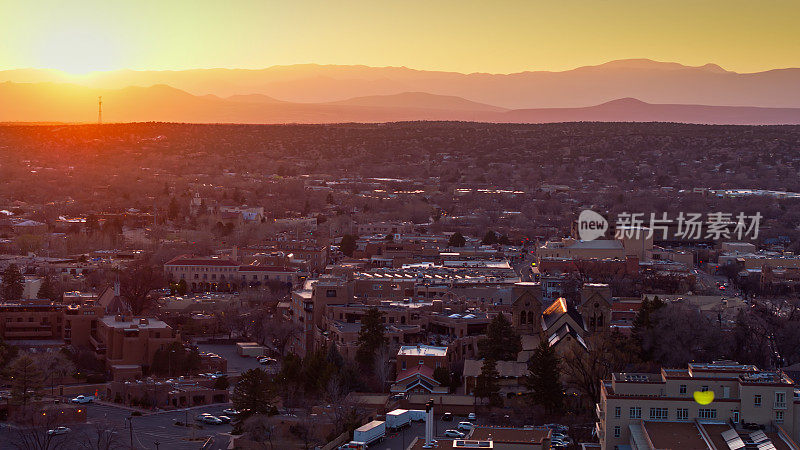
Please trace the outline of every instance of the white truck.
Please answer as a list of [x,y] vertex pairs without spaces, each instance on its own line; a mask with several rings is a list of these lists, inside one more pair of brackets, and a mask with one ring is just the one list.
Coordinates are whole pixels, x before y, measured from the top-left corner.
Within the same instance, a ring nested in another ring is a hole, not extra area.
[[387,413],[385,417],[385,423],[386,429],[393,430],[397,430],[409,425],[412,419],[411,414],[409,410],[401,409],[396,409],[392,411]]
[[368,445],[382,439],[385,435],[386,429],[386,422],[375,420],[360,427],[354,431],[353,438],[353,442],[359,442]]
[[425,410],[408,410],[411,420],[417,422],[426,420],[426,416],[427,414]]

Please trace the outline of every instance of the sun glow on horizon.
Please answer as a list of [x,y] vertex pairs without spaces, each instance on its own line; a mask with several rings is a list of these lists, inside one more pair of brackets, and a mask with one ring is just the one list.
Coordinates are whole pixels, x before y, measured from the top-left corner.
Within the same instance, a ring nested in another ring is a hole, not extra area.
[[119,50],[113,38],[86,29],[70,27],[59,30],[54,30],[43,36],[38,46],[36,57],[40,62],[41,66],[59,70],[74,75],[85,75],[93,72],[114,69],[122,62],[120,57]]

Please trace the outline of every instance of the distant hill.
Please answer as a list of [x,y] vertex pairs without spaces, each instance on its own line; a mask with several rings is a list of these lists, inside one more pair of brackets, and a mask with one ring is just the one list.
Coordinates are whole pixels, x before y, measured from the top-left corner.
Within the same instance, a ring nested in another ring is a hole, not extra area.
[[507,109],[485,104],[470,101],[460,97],[430,94],[423,92],[405,92],[399,94],[358,97],[340,101],[327,103],[333,105],[391,108],[413,108],[468,111],[504,111]]
[[771,108],[667,104],[649,104],[633,98],[625,98],[604,103],[596,106],[581,108],[557,108],[523,109],[510,111],[502,115],[510,122],[533,123],[592,121],[607,122],[675,122],[705,124],[749,125],[800,124],[800,108]]
[[97,122],[97,96],[103,97],[103,117],[105,122],[144,122],[148,121],[210,123],[303,123],[382,122],[428,120],[533,123],[582,121],[671,122],[722,124],[800,124],[800,108],[773,108],[662,104],[652,104],[630,98],[619,99],[594,106],[575,108],[544,108],[508,110],[455,97],[413,92],[394,95],[361,97],[333,103],[298,103],[281,101],[259,94],[223,98],[213,95],[194,95],[166,85],[117,89],[98,89],[63,83],[0,83],[0,104],[9,106],[0,109],[0,122]]
[[627,59],[562,71],[529,71],[511,74],[463,73],[417,70],[404,67],[373,67],[353,65],[325,65],[307,64],[271,67],[263,69],[209,69],[166,71],[142,71],[124,70],[94,73],[81,77],[70,76],[57,71],[26,69],[0,71],[0,81],[74,83],[93,88],[120,89],[129,86],[147,86],[163,84],[197,95],[214,95],[220,97],[262,95],[288,102],[335,103],[361,97],[388,96],[415,92],[443,96],[453,96],[477,103],[510,109],[585,107],[627,97],[658,104],[694,104],[726,106],[800,107],[800,68],[777,69],[755,73],[736,73],[712,64],[694,67],[671,62],[659,62],[646,59]]

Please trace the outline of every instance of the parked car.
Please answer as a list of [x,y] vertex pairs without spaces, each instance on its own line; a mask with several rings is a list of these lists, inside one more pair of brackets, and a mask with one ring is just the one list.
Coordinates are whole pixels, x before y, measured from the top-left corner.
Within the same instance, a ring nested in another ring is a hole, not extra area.
[[470,412],[467,418],[470,421],[475,421],[476,419],[476,414],[474,412]]
[[231,416],[235,416],[239,414],[239,413],[240,412],[233,408],[227,408],[222,411],[225,415]]
[[444,436],[454,438],[461,439],[465,437],[465,435],[463,432],[456,430],[449,429],[444,432]]
[[202,417],[201,421],[204,423],[214,425],[218,425],[223,424],[223,421],[217,417],[212,415],[207,415]]
[[195,419],[197,421],[203,421],[206,416],[211,416],[211,414],[209,413],[202,413],[198,415],[197,415]]
[[448,412],[445,412],[442,416],[441,420],[444,421],[451,421],[453,420],[453,416],[452,413]]
[[468,431],[475,427],[474,426],[471,422],[459,422],[458,426],[458,430],[463,431]]
[[224,415],[215,416],[222,421],[222,423],[226,424],[231,422],[232,421],[231,417]]
[[62,435],[71,432],[71,429],[67,427],[61,426],[49,430],[48,429],[47,434],[52,436],[55,435]]
[[258,359],[258,362],[263,365],[272,364],[277,363],[277,360],[275,358],[269,357],[263,357]]
[[72,403],[76,403],[81,404],[91,403],[93,401],[94,397],[91,396],[79,395],[78,396],[72,399],[71,400]]

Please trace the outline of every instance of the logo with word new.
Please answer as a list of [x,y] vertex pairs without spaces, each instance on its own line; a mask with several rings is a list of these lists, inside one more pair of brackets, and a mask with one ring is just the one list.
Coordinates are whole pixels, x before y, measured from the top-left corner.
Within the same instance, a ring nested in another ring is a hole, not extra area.
[[577,224],[578,228],[578,233],[581,240],[586,241],[592,241],[605,235],[609,227],[608,222],[603,216],[591,210],[583,210],[579,215]]

